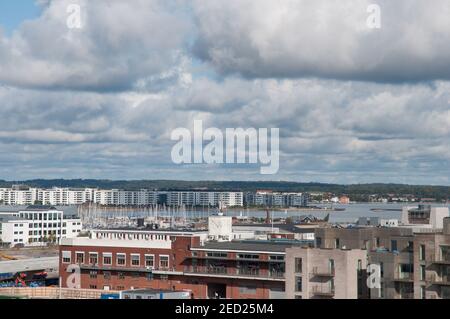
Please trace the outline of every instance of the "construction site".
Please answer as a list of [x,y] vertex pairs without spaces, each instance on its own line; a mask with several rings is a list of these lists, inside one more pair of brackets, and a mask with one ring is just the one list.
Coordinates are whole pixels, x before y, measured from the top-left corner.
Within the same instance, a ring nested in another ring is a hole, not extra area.
[[24,288],[49,287],[58,285],[59,271],[58,259],[59,255],[57,247],[37,247],[35,248],[28,248],[6,249],[0,250],[0,295],[4,295],[2,290],[10,288]]

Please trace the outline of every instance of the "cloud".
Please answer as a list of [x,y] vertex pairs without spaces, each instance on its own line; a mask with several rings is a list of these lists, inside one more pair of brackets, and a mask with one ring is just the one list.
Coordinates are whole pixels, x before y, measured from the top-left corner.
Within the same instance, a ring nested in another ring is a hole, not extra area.
[[[160,85],[177,78],[174,72],[183,59],[183,49],[190,26],[183,13],[174,6],[175,1],[149,0],[136,0],[129,2],[114,0],[87,1],[83,0],[57,0],[44,4],[42,15],[37,19],[25,22],[9,37],[0,37],[0,82],[12,86],[45,89],[60,89],[102,91],[123,91],[137,87],[141,88],[150,87],[156,82]],[[70,15],[67,11],[68,5],[73,3],[81,5],[82,29],[68,29],[67,20]]]
[[[327,80],[265,80],[251,81],[230,77],[224,83],[205,78],[194,79],[190,85],[179,85],[158,94],[90,93],[53,92],[16,89],[0,89],[0,100],[7,101],[5,115],[0,121],[0,146],[3,151],[3,161],[17,164],[23,176],[31,177],[63,175],[73,177],[79,175],[104,178],[138,178],[143,171],[151,178],[157,176],[161,178],[212,179],[222,177],[226,179],[262,179],[256,166],[174,166],[169,155],[174,142],[170,140],[170,132],[177,127],[192,128],[194,119],[203,119],[205,127],[231,128],[240,127],[279,127],[281,136],[280,174],[268,178],[308,181],[357,182],[396,182],[448,184],[450,156],[449,139],[450,116],[448,104],[450,100],[450,83],[438,82],[433,85],[404,85],[352,83]],[[89,167],[95,171],[97,175],[82,175]],[[46,167],[51,164],[56,169],[50,174]],[[31,168],[21,165],[32,162]]]
[[[300,78],[311,77],[380,82],[414,82],[450,79],[450,46],[446,45],[450,40],[450,3],[445,0],[436,0],[432,4],[425,0],[409,0],[397,1],[381,0],[375,1],[367,0],[319,1],[297,0],[264,0],[258,1],[246,0],[208,1],[196,0],[194,7],[199,35],[194,51],[198,57],[210,63],[222,74],[239,74],[249,78]],[[375,3],[381,7],[381,29],[371,29],[367,27],[368,7]]]
[[[0,36],[0,177],[13,180],[32,178],[156,178],[320,181],[345,183],[360,182],[395,182],[429,184],[450,184],[450,106],[448,5],[438,0],[434,6],[418,0],[400,4],[379,0],[382,10],[382,30],[368,30],[366,25],[368,1],[234,1],[153,1],[135,0],[131,3],[116,0],[80,1],[85,14],[83,30],[69,30],[66,26],[66,0],[42,2],[43,13],[38,19],[25,22],[10,37]],[[274,176],[260,176],[258,165],[176,166],[170,160],[172,130],[179,127],[192,128],[194,119],[203,119],[205,127],[230,128],[280,128],[280,173]]]

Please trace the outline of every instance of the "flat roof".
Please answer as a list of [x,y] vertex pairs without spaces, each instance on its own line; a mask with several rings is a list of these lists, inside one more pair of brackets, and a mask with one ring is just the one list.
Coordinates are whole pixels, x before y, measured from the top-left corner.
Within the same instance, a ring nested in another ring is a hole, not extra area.
[[198,247],[192,247],[192,250],[211,250],[232,251],[255,252],[265,252],[284,253],[286,249],[295,246],[301,246],[306,244],[300,241],[287,241],[283,242],[279,241],[233,241],[231,242],[207,242],[204,246]]
[[157,229],[146,228],[130,227],[121,227],[117,228],[96,228],[91,231],[100,232],[138,232],[159,233],[165,233],[163,232],[172,233],[183,233],[187,234],[191,233],[196,234],[205,233],[209,232],[207,230],[195,229],[174,229],[176,228],[164,229],[161,228]]
[[[302,225],[290,224],[274,224],[273,227],[282,230],[293,233],[310,233],[314,232],[314,229],[320,227],[319,225],[311,224]],[[273,226],[270,224],[246,224],[240,223],[238,224],[234,224],[233,227],[255,227],[253,228],[261,227],[266,228],[270,228]],[[303,226],[305,227],[300,227]]]
[[29,271],[35,271],[51,269],[59,269],[59,257],[57,256],[55,257],[47,257],[37,258],[25,259],[6,261],[0,261],[0,273],[15,273]]
[[69,206],[56,206],[44,205],[46,206],[38,205],[25,206],[23,205],[10,206],[4,205],[0,207],[0,213],[11,214],[16,214],[20,212],[28,212],[54,210],[63,212],[64,217],[78,216],[78,210],[77,206],[73,205]]
[[0,215],[0,222],[3,222],[18,221],[20,222],[27,221],[26,219],[16,216],[8,215]]

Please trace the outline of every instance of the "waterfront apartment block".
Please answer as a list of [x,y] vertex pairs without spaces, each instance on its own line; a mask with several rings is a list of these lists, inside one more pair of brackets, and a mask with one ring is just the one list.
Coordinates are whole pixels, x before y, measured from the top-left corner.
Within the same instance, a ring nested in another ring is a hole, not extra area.
[[60,188],[56,187],[50,189],[32,188],[24,186],[15,186],[11,188],[0,188],[0,202],[6,205],[32,205],[37,202],[46,205],[80,205],[86,203],[93,203],[101,205],[122,206],[130,205],[139,206],[148,206],[157,204],[171,206],[186,206],[221,207],[243,206],[243,192],[227,191],[159,191],[143,189],[139,190],[123,190],[117,189],[105,190],[90,188]]
[[82,223],[80,218],[75,214],[63,211],[51,206],[39,206],[30,206],[23,210],[7,212],[3,212],[0,216],[0,237],[2,245],[12,247],[20,245],[27,246],[40,246],[49,243],[58,244],[62,238],[68,238],[77,237],[80,233],[82,229]]
[[254,193],[250,192],[245,194],[245,205],[250,206],[256,206],[279,207],[306,207],[308,204],[309,194],[305,193],[293,193],[265,191],[258,191]]
[[288,248],[286,251],[286,298],[291,299],[352,299],[367,298],[367,293],[366,282],[367,254],[366,250],[356,249],[349,250],[337,249],[303,248]]

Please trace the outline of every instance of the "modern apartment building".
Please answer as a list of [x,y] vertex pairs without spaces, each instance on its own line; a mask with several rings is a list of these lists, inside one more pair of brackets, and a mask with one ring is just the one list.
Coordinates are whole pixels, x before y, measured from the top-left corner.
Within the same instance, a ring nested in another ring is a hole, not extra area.
[[289,299],[355,299],[367,297],[366,273],[367,263],[367,251],[360,249],[347,250],[339,249],[301,248],[296,247],[286,249],[286,297]]
[[245,204],[249,206],[257,206],[280,207],[305,207],[308,205],[309,195],[306,193],[287,193],[267,191],[259,191],[255,193],[246,193],[245,198]]
[[[330,249],[361,249],[366,251],[368,264],[380,266],[380,286],[370,289],[370,298],[392,299],[449,298],[447,286],[448,261],[447,248],[450,241],[449,231],[450,219],[448,215],[448,209],[430,209],[422,206],[413,209],[409,208],[405,210],[408,219],[411,223],[397,227],[363,227],[341,228],[316,228],[316,247]],[[442,225],[442,229],[435,227]]]
[[226,206],[243,206],[243,193],[236,191],[157,191],[144,189],[138,190],[125,190],[117,189],[105,190],[89,188],[80,189],[78,188],[53,188],[49,189],[31,188],[24,186],[15,186],[11,188],[0,188],[0,201],[5,205],[32,205],[38,202],[44,205],[78,205],[90,202],[102,205],[107,205],[124,206],[128,205],[141,206],[147,206],[159,204],[170,206],[209,206],[213,207]]
[[28,244],[29,240],[29,221],[28,221],[16,216],[0,215],[0,246],[4,246],[13,247],[19,245],[24,245]]
[[59,243],[62,238],[70,238],[77,237],[80,233],[82,229],[82,224],[81,220],[76,214],[63,211],[51,206],[30,206],[25,209],[2,214],[0,218],[0,232],[2,243],[13,247],[21,244],[25,246],[40,246],[49,243]]

